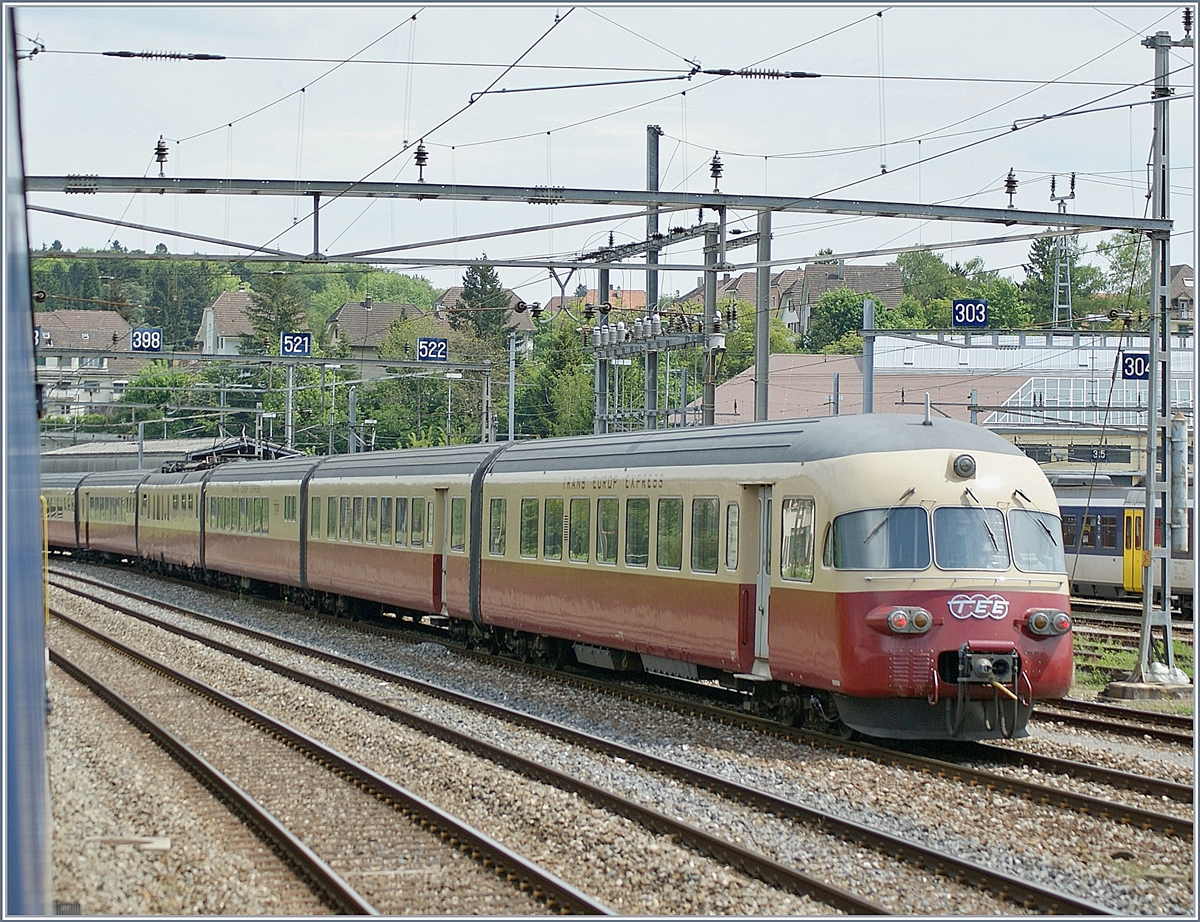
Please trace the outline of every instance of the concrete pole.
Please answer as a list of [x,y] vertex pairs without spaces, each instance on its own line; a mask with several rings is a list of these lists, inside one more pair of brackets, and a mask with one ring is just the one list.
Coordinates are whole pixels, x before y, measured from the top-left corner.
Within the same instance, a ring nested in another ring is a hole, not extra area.
[[711,229],[705,233],[704,271],[703,334],[705,335],[702,390],[702,411],[701,426],[711,426],[715,425],[715,356],[709,344],[709,338],[713,332],[716,313],[716,298],[719,233],[717,229]]
[[[644,428],[648,430],[658,428],[658,374],[659,354],[657,350],[648,350],[645,359],[645,377]],[[650,124],[647,128],[647,191],[659,192],[659,138],[663,133],[661,127]],[[646,273],[646,305],[648,314],[654,313],[658,308],[659,292],[658,287],[659,279],[657,269],[647,268]],[[646,239],[651,242],[659,232],[658,207],[652,206],[648,209],[646,225]],[[659,249],[651,244],[647,251],[647,264],[657,265],[659,260]]]
[[287,367],[287,382],[285,416],[285,448],[292,449],[294,445],[294,364],[289,363]]
[[755,323],[755,394],[754,421],[765,421],[769,418],[770,324],[771,297],[770,292],[771,270],[769,263],[771,251],[770,239],[771,231],[771,211],[759,211],[758,219],[757,261],[761,264],[756,270],[756,300]]
[[[1186,675],[1175,669],[1171,617],[1171,569],[1170,550],[1173,544],[1172,473],[1169,459],[1171,380],[1171,330],[1169,306],[1169,231],[1150,235],[1151,304],[1150,367],[1147,408],[1148,412],[1144,520],[1150,548],[1143,562],[1143,617],[1138,659],[1131,681],[1165,684],[1187,684]],[[1193,47],[1190,31],[1181,42],[1172,42],[1169,32],[1160,31],[1141,42],[1155,51],[1154,122],[1152,165],[1152,218],[1169,220],[1169,140],[1170,55],[1172,47]],[[1162,627],[1167,667],[1150,659],[1153,628]],[[1161,545],[1153,541],[1155,512],[1161,507]],[[1161,593],[1161,608],[1155,605],[1156,589]]]
[[863,366],[862,370],[863,392],[863,414],[873,414],[874,345],[875,313],[875,304],[869,297],[863,300]]
[[144,466],[143,460],[145,433],[145,422],[143,421],[138,423],[138,469],[141,470]]

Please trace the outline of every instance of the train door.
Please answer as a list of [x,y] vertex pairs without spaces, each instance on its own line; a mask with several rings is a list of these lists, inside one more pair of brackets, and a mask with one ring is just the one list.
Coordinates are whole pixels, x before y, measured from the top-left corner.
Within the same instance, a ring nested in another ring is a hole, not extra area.
[[430,503],[427,512],[427,530],[433,531],[428,545],[435,550],[433,595],[434,609],[438,614],[447,614],[446,593],[447,562],[449,555],[450,530],[448,526],[450,521],[450,512],[447,488],[436,488],[435,493],[435,500]]
[[1124,509],[1123,579],[1123,585],[1126,592],[1141,593],[1143,588],[1144,511],[1139,509]]
[[738,569],[742,586],[739,596],[739,646],[747,658],[741,661],[748,664],[747,676],[764,679],[770,678],[768,641],[771,580],[771,530],[772,484],[742,483],[742,497],[744,549]]
[[759,544],[755,623],[755,660],[767,661],[769,657],[768,636],[771,577],[771,548],[772,488],[769,484],[759,487]]

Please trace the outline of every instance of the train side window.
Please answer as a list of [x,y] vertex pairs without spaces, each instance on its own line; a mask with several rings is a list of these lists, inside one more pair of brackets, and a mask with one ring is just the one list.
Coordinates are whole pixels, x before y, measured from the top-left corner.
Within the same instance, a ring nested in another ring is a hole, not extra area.
[[1074,515],[1064,515],[1062,518],[1062,528],[1063,544],[1065,549],[1070,549],[1075,547],[1078,539],[1078,518]]
[[1105,515],[1100,517],[1100,547],[1106,549],[1117,549],[1117,519],[1115,515]]
[[597,563],[616,565],[618,553],[619,505],[619,498],[600,498],[597,503]]
[[645,497],[635,497],[627,500],[626,515],[625,565],[644,568],[648,566],[648,559],[650,528],[650,499]]
[[376,543],[378,536],[378,497],[371,496],[366,498],[366,531],[365,535],[367,543]]
[[719,522],[720,500],[714,497],[710,498],[693,498],[692,509],[691,536],[691,568],[692,572],[716,573],[719,559]]
[[783,579],[792,580],[812,581],[814,572],[814,534],[815,500],[807,497],[790,497],[784,499],[782,505],[782,530],[780,575]]
[[[263,498],[262,521],[262,529],[263,533],[268,533],[269,531],[270,510],[271,504],[269,498]],[[298,503],[298,498],[294,498],[295,499]]]
[[322,502],[321,498],[314,495],[311,499],[310,530],[310,537],[314,539],[319,539],[320,535],[320,518]]
[[569,534],[569,560],[577,562],[588,562],[590,554],[590,519],[591,505],[589,499],[575,497],[570,500]]
[[412,502],[411,529],[411,546],[415,548],[423,547],[425,528],[425,501],[423,497],[413,497]]
[[338,517],[338,499],[334,496],[329,496],[327,502],[326,533],[326,538],[332,540],[337,537]]
[[450,520],[450,544],[451,550],[460,552],[465,550],[466,515],[466,497],[453,497],[451,501]]
[[495,497],[490,500],[489,536],[489,553],[496,556],[504,556],[506,551],[506,499],[502,497]]
[[425,539],[427,545],[432,547],[433,543],[434,523],[434,504],[433,500],[428,500],[426,508],[426,532]]
[[536,558],[539,532],[539,504],[537,498],[522,498],[521,503],[521,511],[519,552],[521,557],[530,558]]
[[351,502],[349,496],[340,496],[339,501],[338,534],[338,539],[342,541],[348,541],[350,537],[351,509]]
[[740,527],[740,508],[737,502],[726,505],[726,544],[725,565],[728,570],[737,570],[739,563]]
[[237,509],[238,520],[237,530],[244,533],[248,531],[248,524],[249,514],[248,503],[249,497],[238,497],[238,511]]
[[[149,495],[146,493],[142,493],[142,507],[141,514],[145,517],[149,517]],[[91,506],[91,499],[89,496],[89,506]]]
[[172,497],[172,501],[171,508],[172,512],[178,511],[179,507],[179,494],[173,492]]
[[562,497],[552,497],[545,500],[544,523],[543,555],[546,560],[561,560],[563,545],[564,504]]
[[262,505],[262,499],[259,497],[251,497],[249,501],[248,518],[249,516],[249,532],[255,534],[259,533],[261,529]]
[[408,515],[409,501],[407,497],[397,497],[395,500],[395,519],[394,538],[396,546],[406,546],[408,538]]
[[298,495],[286,494],[283,498],[283,520],[289,522],[296,521],[298,517]]
[[354,496],[352,503],[352,518],[351,539],[356,542],[361,542],[363,538],[364,510],[364,497],[360,496]]
[[1087,515],[1083,517],[1083,523],[1080,544],[1081,548],[1095,549],[1097,546],[1097,517],[1093,515]]
[[392,532],[393,516],[392,507],[393,501],[392,497],[381,497],[379,500],[379,543],[382,545],[390,545],[392,542]]
[[656,564],[659,569],[680,570],[682,558],[683,498],[668,498],[659,498],[657,514],[657,545]]

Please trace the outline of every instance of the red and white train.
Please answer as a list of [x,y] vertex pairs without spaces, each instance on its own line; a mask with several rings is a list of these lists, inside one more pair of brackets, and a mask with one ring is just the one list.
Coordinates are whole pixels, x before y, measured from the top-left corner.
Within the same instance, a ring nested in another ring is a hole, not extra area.
[[183,473],[117,472],[43,476],[52,547],[143,561],[210,579],[230,577],[282,586],[287,595],[358,616],[431,614],[462,642],[550,664],[579,663],[720,682],[745,693],[749,709],[791,722],[879,737],[976,739],[1023,735],[1033,700],[1066,695],[1074,670],[1068,585],[1056,497],[1037,464],[997,435],[962,422],[895,415],[868,415],[272,461],[248,461]]

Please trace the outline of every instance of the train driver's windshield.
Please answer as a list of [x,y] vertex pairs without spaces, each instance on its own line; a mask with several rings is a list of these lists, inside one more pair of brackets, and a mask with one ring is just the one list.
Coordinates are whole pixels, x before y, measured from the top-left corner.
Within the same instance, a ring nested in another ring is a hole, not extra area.
[[947,569],[1007,570],[1010,566],[1007,535],[1004,516],[1000,510],[965,506],[961,507],[940,507],[934,511],[934,532],[935,560],[939,568]]
[[1017,569],[1027,572],[1045,572],[1062,573],[1066,572],[1060,520],[1051,514],[1021,509],[1012,509],[1009,513],[1013,551]]
[[837,516],[832,523],[825,549],[825,564],[840,569],[912,569],[923,570],[930,565],[930,552],[927,510],[921,507],[864,510]]

